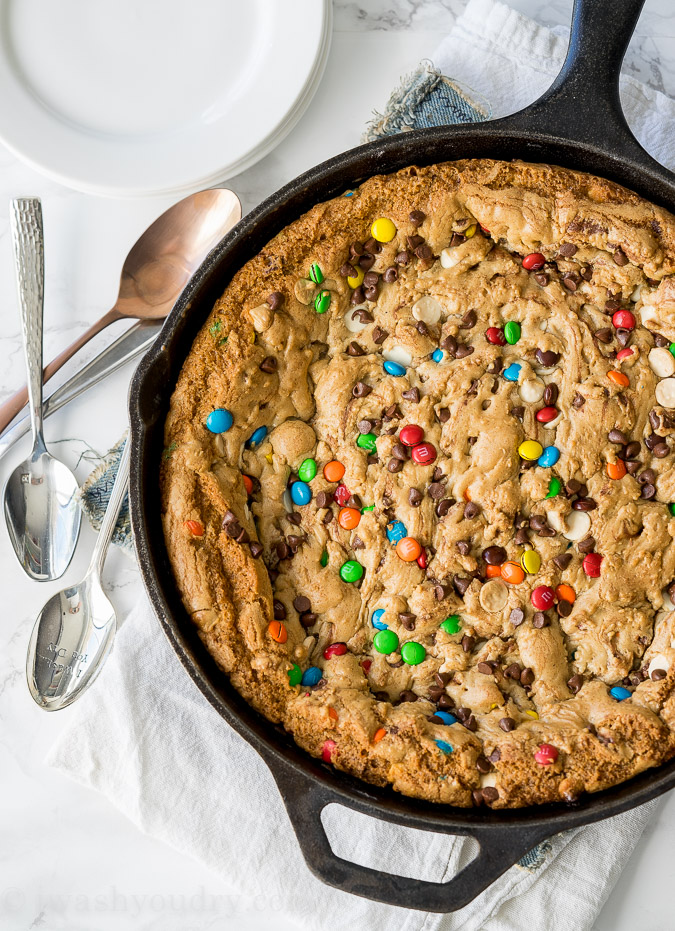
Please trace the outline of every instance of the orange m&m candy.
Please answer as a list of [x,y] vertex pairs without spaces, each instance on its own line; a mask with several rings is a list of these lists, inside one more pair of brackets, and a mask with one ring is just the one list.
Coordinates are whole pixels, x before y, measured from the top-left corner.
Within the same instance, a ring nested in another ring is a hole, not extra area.
[[573,588],[567,584],[559,584],[554,591],[559,601],[566,601],[572,604],[576,601],[576,594]]
[[612,463],[607,463],[607,473],[610,479],[619,480],[626,475],[626,467],[623,460],[619,459]]
[[343,464],[333,459],[324,466],[323,473],[325,479],[330,482],[340,482],[345,473],[345,468]]
[[492,578],[501,577],[502,573],[501,566],[497,565],[487,565],[486,570],[486,574],[488,578]]
[[404,537],[397,542],[396,547],[397,556],[406,562],[413,562],[420,556],[422,549],[419,543],[413,537]]
[[621,372],[612,370],[607,373],[607,377],[614,383],[619,386],[624,387],[628,387],[630,383],[628,376]]
[[242,477],[245,488],[247,495],[251,495],[253,491],[253,482],[250,476],[243,474]]
[[339,511],[338,518],[338,522],[343,529],[350,530],[356,528],[360,522],[361,514],[358,509],[350,507],[344,507]]
[[330,706],[329,705],[328,712],[329,718],[334,721],[337,721],[339,718],[338,712],[336,711],[334,707]]
[[508,561],[501,565],[501,577],[507,582],[514,585],[522,583],[525,577],[525,573],[521,567],[515,562]]
[[193,536],[199,537],[203,536],[204,532],[204,528],[202,524],[198,521],[194,520],[185,520],[184,525],[189,531]]
[[288,636],[286,628],[282,621],[274,620],[268,625],[268,631],[273,640],[279,643],[286,643]]
[[378,742],[386,736],[387,732],[385,728],[379,727],[375,732],[372,738],[373,742]]

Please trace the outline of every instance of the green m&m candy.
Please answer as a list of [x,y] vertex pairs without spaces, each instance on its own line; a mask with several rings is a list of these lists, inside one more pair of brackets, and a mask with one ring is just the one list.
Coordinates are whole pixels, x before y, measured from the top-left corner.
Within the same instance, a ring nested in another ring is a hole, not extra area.
[[521,329],[520,324],[514,321],[508,321],[504,326],[504,336],[507,342],[512,345],[518,342],[521,336]]
[[328,551],[324,550],[320,558],[320,565],[325,568],[328,563]]
[[673,503],[671,503],[668,505],[670,513],[675,516],[675,504]]
[[410,641],[403,644],[401,648],[401,657],[406,664],[411,665],[417,665],[424,661],[426,657],[426,649],[419,643],[414,641]]
[[301,481],[305,482],[309,482],[317,475],[317,465],[314,459],[310,458],[306,458],[301,464],[298,470],[298,475]]
[[376,650],[380,653],[387,655],[397,650],[399,643],[399,639],[396,633],[388,628],[377,632],[374,637],[373,643]]
[[322,314],[326,312],[330,306],[331,302],[331,293],[327,290],[323,290],[315,297],[314,306],[317,313]]
[[672,355],[675,356],[675,342],[671,342],[668,348]]
[[309,273],[309,278],[316,284],[321,284],[324,280],[324,276],[320,267],[317,263],[313,263],[310,268]]
[[370,452],[376,452],[376,442],[377,438],[375,434],[372,433],[360,434],[355,444],[359,447],[367,450]]
[[461,628],[461,621],[458,615],[452,615],[445,620],[440,624],[440,628],[450,635],[457,634]]
[[302,675],[302,671],[299,665],[295,664],[287,672],[288,677],[290,686],[296,686],[301,683]]
[[560,493],[562,487],[562,483],[556,476],[550,479],[548,491],[546,498],[552,498],[556,496]]
[[363,577],[364,569],[362,565],[357,560],[347,560],[341,567],[339,571],[340,576],[343,581],[349,583],[357,582]]

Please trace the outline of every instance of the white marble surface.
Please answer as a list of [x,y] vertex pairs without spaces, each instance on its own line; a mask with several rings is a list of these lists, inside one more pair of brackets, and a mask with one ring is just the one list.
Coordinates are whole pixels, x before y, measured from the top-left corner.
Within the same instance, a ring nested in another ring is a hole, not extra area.
[[[24,656],[31,623],[40,605],[59,585],[31,585],[14,561],[4,527],[0,529],[0,575],[4,595],[0,639],[0,931],[22,931],[33,928],[101,931],[108,929],[183,931],[234,928],[253,931],[273,924],[278,931],[296,927],[279,914],[275,901],[224,895],[217,877],[186,857],[140,833],[100,797],[51,772],[42,762],[46,751],[68,719],[68,711],[50,717],[31,703],[24,681]],[[8,229],[8,197],[32,193],[42,198],[47,235],[45,357],[53,356],[113,303],[123,256],[140,231],[171,202],[166,198],[129,201],[106,200],[78,194],[45,180],[0,147],[0,276],[1,338],[0,401],[24,380]],[[381,107],[400,76],[429,54],[463,8],[463,0],[336,0],[333,44],[324,81],[303,120],[273,154],[229,183],[242,199],[245,210],[305,168],[356,143],[373,107]],[[675,795],[665,797],[654,822],[641,839],[624,874],[598,918],[594,931],[659,931],[672,926],[671,871],[675,849]],[[47,421],[46,438],[84,479],[96,452],[106,451],[124,429],[126,388],[131,372],[127,369]],[[648,0],[625,65],[629,71],[656,88],[675,96],[675,8],[670,0]],[[131,559],[115,551],[106,565],[107,586],[121,616],[133,604],[140,583]],[[548,25],[559,26],[568,22],[571,1],[512,0],[512,5]],[[66,580],[78,578],[85,566],[94,535],[86,528]],[[28,450],[27,439],[0,463],[0,484]]]

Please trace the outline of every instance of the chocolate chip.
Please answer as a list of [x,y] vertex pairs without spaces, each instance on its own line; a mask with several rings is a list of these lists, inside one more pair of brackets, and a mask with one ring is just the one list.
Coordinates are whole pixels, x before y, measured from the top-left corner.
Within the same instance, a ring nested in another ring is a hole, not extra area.
[[368,324],[374,322],[374,317],[369,311],[364,308],[360,308],[352,313],[352,319],[355,319],[364,324]]
[[406,237],[407,244],[409,249],[414,251],[417,247],[421,245],[424,241],[423,237],[417,234]]
[[456,547],[460,554],[465,556],[469,554],[471,550],[471,546],[469,541],[464,540],[456,542]]
[[231,538],[236,539],[242,532],[242,528],[238,521],[234,520],[227,523],[225,529],[227,533]]
[[272,356],[267,357],[260,363],[259,368],[263,372],[271,374],[276,372],[278,367],[278,362],[276,358]]
[[392,458],[387,462],[387,469],[390,473],[394,474],[400,472],[403,468],[403,463],[400,459]]
[[552,367],[560,360],[560,354],[551,350],[536,349],[535,356],[540,365],[544,367]]
[[398,617],[401,623],[405,629],[412,632],[415,628],[416,615],[409,613],[399,613]]
[[641,484],[653,484],[656,480],[656,472],[652,469],[645,469],[638,477],[638,482]]
[[299,620],[303,628],[308,628],[314,625],[318,618],[318,614],[310,611],[302,613],[299,617]]
[[558,555],[553,558],[553,561],[557,568],[563,571],[567,568],[570,563],[572,559],[572,554],[568,553],[564,553]]
[[580,690],[584,683],[584,680],[583,676],[579,674],[574,674],[567,682],[568,688],[575,694]]
[[577,410],[581,408],[585,403],[586,399],[580,394],[576,393],[574,398],[572,402],[572,406]]
[[263,551],[263,546],[259,542],[255,541],[251,541],[249,548],[252,557],[255,559],[259,558]]
[[450,592],[450,587],[441,583],[437,583],[434,587],[434,593],[436,600],[440,601],[446,599]]
[[349,498],[347,502],[347,506],[356,509],[360,509],[363,505],[361,497],[357,494],[352,494]]
[[410,488],[409,492],[408,497],[409,502],[412,507],[419,507],[423,499],[422,493],[416,488]]
[[516,663],[511,663],[504,671],[505,677],[519,681],[521,671],[520,666]]
[[521,673],[520,680],[522,685],[527,686],[531,685],[535,679],[535,674],[531,668],[527,667]]
[[652,450],[652,454],[657,458],[661,459],[666,457],[670,452],[670,448],[666,442],[658,442]]
[[547,521],[544,516],[535,514],[530,517],[529,521],[529,525],[532,530],[538,531],[542,529],[547,526]]
[[275,620],[284,620],[287,615],[286,609],[284,605],[280,600],[274,599],[273,602],[273,615]]
[[669,339],[658,333],[653,334],[655,345],[660,348],[665,348],[669,347],[670,343]]
[[608,344],[612,342],[613,336],[613,332],[610,327],[606,327],[597,330],[593,335],[595,339],[604,344]]
[[513,416],[522,421],[524,417],[524,406],[518,406],[511,409],[510,412]]
[[414,387],[402,392],[402,398],[416,404],[420,402],[420,393],[419,388]]
[[667,675],[667,671],[663,669],[654,669],[651,673],[651,679],[654,681],[658,681],[664,679]]
[[517,726],[516,722],[513,718],[509,717],[505,717],[499,720],[499,726],[503,731],[508,732],[514,730]]
[[365,287],[365,294],[366,300],[373,302],[377,300],[379,293],[379,285],[373,285]]
[[285,541],[280,541],[275,545],[275,550],[277,557],[280,561],[284,560],[290,557],[291,552],[290,548]]
[[341,266],[340,271],[340,275],[344,277],[349,277],[354,278],[357,274],[356,270],[353,265],[349,263],[346,263]]
[[373,425],[371,421],[366,419],[359,421],[357,426],[360,434],[364,435],[370,433],[372,429]]
[[429,335],[429,330],[427,324],[423,321],[419,321],[415,324],[415,328],[419,334],[425,337]]
[[491,772],[493,768],[492,765],[486,757],[481,753],[476,760],[476,767],[480,773],[485,774]]
[[444,496],[445,492],[444,484],[438,481],[431,483],[428,488],[428,493],[433,500],[440,500]]
[[316,506],[320,509],[330,507],[334,499],[333,494],[327,491],[321,491],[317,493],[315,500]]
[[529,535],[527,529],[521,528],[516,532],[514,539],[515,544],[521,546],[525,545],[529,543]]
[[477,320],[477,315],[475,310],[471,309],[463,316],[460,322],[459,327],[462,329],[469,329],[473,328],[476,324]]
[[571,292],[576,292],[579,282],[579,276],[575,273],[567,273],[562,277],[561,282],[564,287]]
[[351,258],[357,258],[363,254],[365,250],[363,243],[359,242],[355,242],[349,245],[349,249]]
[[616,428],[610,430],[608,434],[608,439],[613,443],[624,445],[628,444],[628,441],[624,433]]
[[415,255],[421,260],[427,262],[433,258],[433,252],[430,246],[427,243],[423,243],[414,249]]
[[573,608],[572,604],[568,601],[562,600],[557,603],[556,609],[558,616],[564,618],[569,617],[572,612]]
[[299,595],[294,598],[293,605],[298,613],[303,613],[309,611],[311,608],[311,603],[308,597],[303,595]]
[[373,255],[378,254],[382,251],[382,246],[375,238],[371,237],[365,242],[364,247],[365,251]]
[[[350,299],[350,305],[354,306],[363,304],[365,300],[365,292],[363,286],[359,285],[356,289],[353,290]],[[361,310],[352,312],[352,319],[360,319]],[[366,320],[361,322],[367,322]]]
[[358,264],[361,269],[365,271],[369,270],[375,262],[375,258],[372,254],[368,253],[364,253],[358,260]]
[[646,500],[650,500],[655,497],[656,493],[656,489],[654,485],[649,483],[643,485],[641,489],[641,498]]
[[618,328],[616,331],[616,337],[619,344],[623,349],[630,344],[632,337],[632,331],[622,328]]
[[454,503],[454,499],[445,498],[437,502],[434,509],[437,516],[441,518],[446,516],[449,511]]
[[291,523],[295,525],[300,525],[302,521],[302,518],[300,514],[296,512],[291,512],[286,515],[286,519]]
[[595,537],[589,536],[578,542],[577,547],[578,551],[582,554],[587,554],[593,552],[596,544]]
[[409,452],[408,448],[401,443],[396,443],[392,449],[392,455],[396,458],[403,462],[409,458]]
[[364,276],[363,283],[366,288],[374,286],[379,283],[379,276],[376,272],[368,271]]
[[462,234],[454,231],[448,246],[454,248],[460,245],[466,241],[466,237]]
[[446,423],[450,418],[450,412],[448,408],[440,408],[436,413],[436,417],[440,423]]
[[410,212],[409,217],[410,220],[416,228],[420,226],[423,222],[425,218],[425,214],[419,210],[414,210]]
[[385,282],[390,283],[395,282],[398,278],[398,269],[394,266],[389,266],[384,272],[382,277]]
[[284,296],[282,292],[278,291],[274,291],[267,298],[266,302],[271,310],[274,311],[278,310],[282,305],[284,300]]
[[621,248],[614,251],[613,258],[617,266],[625,266],[630,261]]
[[542,629],[548,626],[549,622],[545,614],[540,611],[534,612],[532,624],[537,629]]
[[458,343],[455,337],[450,334],[443,337],[440,342],[440,347],[454,356],[458,347]]
[[544,287],[548,285],[550,280],[548,274],[540,271],[534,274],[534,279],[540,286]]
[[626,446],[622,453],[622,458],[628,460],[636,459],[641,454],[641,445],[639,441],[631,441]]
[[642,463],[638,461],[627,461],[626,466],[627,472],[632,475],[638,472],[641,467]]
[[461,645],[463,652],[467,653],[471,652],[475,644],[475,638],[469,635],[464,635],[461,641]]
[[474,352],[474,348],[475,347],[461,344],[457,348],[455,355],[457,359],[465,358],[466,357]]
[[492,667],[486,662],[479,662],[476,667],[478,672],[485,675],[492,675],[493,671]]
[[560,244],[558,252],[560,256],[567,257],[571,257],[575,255],[577,251],[577,246],[572,243],[568,242],[564,242]]
[[360,398],[368,396],[372,392],[373,388],[369,386],[362,382],[357,382],[354,386],[352,390],[352,395],[355,397]]
[[465,503],[464,510],[464,519],[470,520],[474,518],[479,514],[480,510],[479,506],[474,502],[470,502]]
[[347,352],[350,356],[355,357],[360,357],[365,355],[365,350],[355,341],[351,341],[347,348]]
[[397,265],[405,266],[409,264],[410,260],[410,256],[408,251],[404,250],[395,255],[395,261]]
[[493,803],[495,801],[499,798],[499,792],[495,787],[491,786],[485,786],[481,789],[483,801],[489,804]]
[[509,619],[513,626],[520,626],[524,619],[524,612],[521,608],[517,607],[512,609],[510,613]]

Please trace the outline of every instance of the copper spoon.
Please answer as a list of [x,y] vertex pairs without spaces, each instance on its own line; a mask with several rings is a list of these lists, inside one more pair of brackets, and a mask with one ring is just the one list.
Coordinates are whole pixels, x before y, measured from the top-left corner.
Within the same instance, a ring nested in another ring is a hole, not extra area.
[[[189,279],[206,255],[241,217],[241,203],[230,189],[214,188],[193,194],[183,199],[163,213],[142,235],[128,254],[122,269],[119,293],[115,305],[74,342],[43,369],[43,382],[47,380],[93,337],[113,322],[124,318],[161,319],[166,317]],[[28,402],[28,394],[25,386],[0,405],[0,431],[1,433]]]

